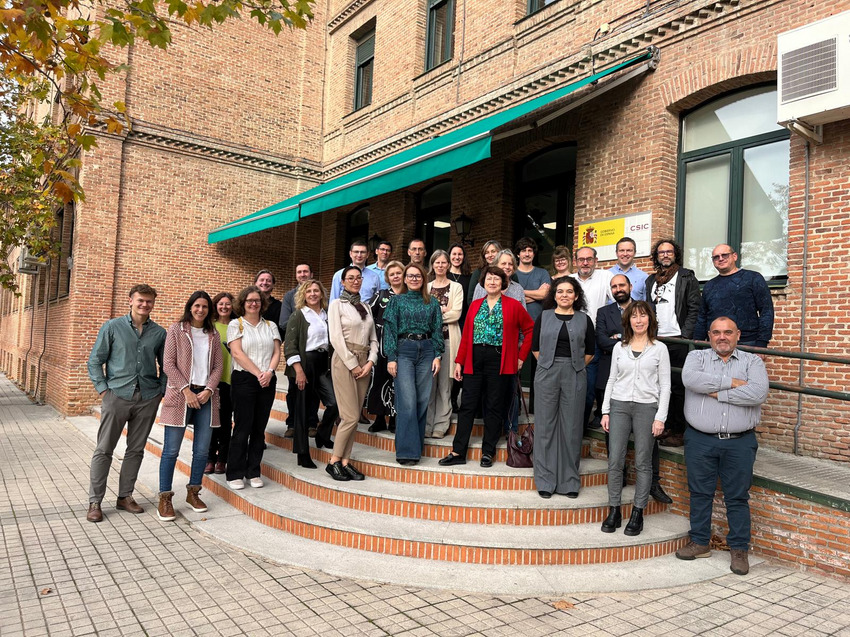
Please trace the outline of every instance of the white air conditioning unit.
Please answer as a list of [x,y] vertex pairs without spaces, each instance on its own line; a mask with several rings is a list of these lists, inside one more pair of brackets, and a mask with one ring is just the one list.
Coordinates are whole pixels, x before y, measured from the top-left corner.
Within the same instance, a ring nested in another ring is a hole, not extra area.
[[850,10],[836,15],[778,35],[778,102],[777,117],[780,124],[791,122],[801,122],[811,127],[850,118]]
[[30,275],[38,273],[40,267],[44,266],[47,262],[44,258],[35,256],[30,253],[28,248],[24,245],[19,252],[17,273],[21,274]]

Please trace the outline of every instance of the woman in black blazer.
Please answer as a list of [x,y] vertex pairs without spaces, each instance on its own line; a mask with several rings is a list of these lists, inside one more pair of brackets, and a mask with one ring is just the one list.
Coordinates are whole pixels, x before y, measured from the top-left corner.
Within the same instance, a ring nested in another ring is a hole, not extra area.
[[317,468],[310,456],[306,416],[307,392],[313,391],[326,408],[315,437],[317,448],[332,447],[330,436],[338,412],[329,370],[330,346],[328,333],[327,302],[327,292],[318,280],[310,279],[300,284],[295,295],[295,309],[287,324],[284,349],[286,364],[285,373],[290,380],[289,391],[294,392],[296,409],[293,451],[298,457],[298,465],[307,468]]

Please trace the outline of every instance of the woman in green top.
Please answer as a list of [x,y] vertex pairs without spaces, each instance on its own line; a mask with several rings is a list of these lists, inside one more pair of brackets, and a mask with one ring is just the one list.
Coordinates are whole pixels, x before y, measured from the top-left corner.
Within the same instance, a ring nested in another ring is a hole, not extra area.
[[227,292],[221,292],[213,298],[213,318],[216,329],[220,336],[222,350],[223,368],[221,379],[218,386],[220,399],[220,427],[213,429],[206,467],[204,473],[225,474],[227,458],[232,428],[232,406],[230,388],[232,361],[229,349],[227,345],[227,327],[232,317],[232,309],[233,295]]
[[426,282],[427,273],[423,265],[411,263],[404,269],[404,281],[409,291],[391,298],[384,313],[383,348],[388,360],[387,370],[394,378],[396,421],[396,433],[395,444],[397,461],[404,466],[418,463],[423,450],[427,411],[433,378],[440,371],[440,358],[444,350],[444,341],[442,333],[442,312],[439,302],[428,294]]

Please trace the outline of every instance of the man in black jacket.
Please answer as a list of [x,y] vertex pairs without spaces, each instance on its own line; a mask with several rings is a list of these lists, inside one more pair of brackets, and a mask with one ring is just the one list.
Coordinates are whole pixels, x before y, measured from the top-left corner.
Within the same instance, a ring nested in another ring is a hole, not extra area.
[[[655,309],[658,322],[658,336],[692,339],[699,311],[701,299],[699,284],[693,271],[682,267],[682,251],[680,246],[670,239],[662,239],[653,246],[652,255],[655,272],[649,276],[646,282],[647,299]],[[681,371],[673,371],[671,377],[672,390],[667,425],[660,445],[670,447],[683,445],[683,435],[687,424],[684,415],[684,388],[681,377]],[[671,367],[681,369],[689,352],[689,345],[667,344]]]

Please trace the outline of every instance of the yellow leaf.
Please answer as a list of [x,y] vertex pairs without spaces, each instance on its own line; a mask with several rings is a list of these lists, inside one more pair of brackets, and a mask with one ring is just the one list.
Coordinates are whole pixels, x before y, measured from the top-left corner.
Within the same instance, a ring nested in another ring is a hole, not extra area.
[[80,125],[75,123],[76,124],[71,124],[68,128],[68,135],[72,137],[74,137],[79,134],[79,133],[82,129]]

